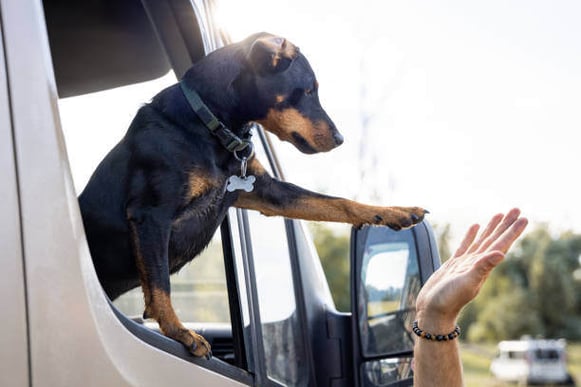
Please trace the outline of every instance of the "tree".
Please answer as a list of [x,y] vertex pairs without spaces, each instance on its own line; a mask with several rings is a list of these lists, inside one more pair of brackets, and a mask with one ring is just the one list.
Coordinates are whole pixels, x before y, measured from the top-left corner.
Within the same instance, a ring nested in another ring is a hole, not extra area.
[[319,256],[335,303],[338,310],[346,312],[350,311],[350,254],[349,250],[350,244],[350,238],[348,233],[341,233],[334,231],[326,225],[322,223],[311,223],[310,227],[313,233],[314,241]]
[[532,336],[561,337],[574,340],[581,340],[581,285],[575,278],[573,273],[580,268],[579,258],[581,251],[581,234],[565,233],[556,238],[552,237],[547,225],[541,225],[526,235],[498,268],[492,272],[476,300],[465,310],[460,319],[460,324],[470,340],[489,340],[516,339],[525,333]]
[[510,292],[500,295],[492,299],[484,305],[478,320],[472,325],[468,332],[468,339],[472,341],[494,341],[512,339],[518,338],[524,335],[534,333],[543,334],[543,327],[542,323],[535,312],[534,307],[530,302],[530,296],[526,290],[518,286]]

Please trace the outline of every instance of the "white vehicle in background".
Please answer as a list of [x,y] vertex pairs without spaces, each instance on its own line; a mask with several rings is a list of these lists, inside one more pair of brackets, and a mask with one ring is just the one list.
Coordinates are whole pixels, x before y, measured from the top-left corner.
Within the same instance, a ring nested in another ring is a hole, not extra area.
[[564,339],[556,340],[534,339],[525,339],[514,341],[501,341],[498,345],[498,353],[491,363],[490,370],[495,377],[501,380],[509,382],[520,382],[529,384],[538,383],[556,383],[568,385],[574,385],[571,375],[567,371],[566,342]]

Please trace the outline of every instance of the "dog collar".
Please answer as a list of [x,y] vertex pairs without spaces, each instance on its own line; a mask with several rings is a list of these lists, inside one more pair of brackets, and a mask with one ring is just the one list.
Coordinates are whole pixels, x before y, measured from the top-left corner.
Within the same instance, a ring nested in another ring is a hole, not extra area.
[[222,123],[210,110],[204,103],[197,93],[186,85],[183,79],[180,82],[180,87],[190,106],[204,124],[214,136],[216,136],[224,147],[235,155],[238,160],[239,157],[237,153],[249,147],[250,147],[250,154],[248,158],[252,155],[253,151],[251,141],[249,140],[250,132],[248,132],[248,139],[242,139],[235,134]]

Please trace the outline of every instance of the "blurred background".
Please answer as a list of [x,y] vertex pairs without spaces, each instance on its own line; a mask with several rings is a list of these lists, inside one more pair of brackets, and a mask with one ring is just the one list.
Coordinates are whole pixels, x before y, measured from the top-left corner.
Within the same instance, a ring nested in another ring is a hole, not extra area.
[[[461,318],[464,366],[467,386],[502,385],[491,377],[489,369],[499,341],[524,337],[567,339],[568,368],[577,381],[581,381],[581,216],[581,184],[578,171],[581,161],[577,133],[581,127],[581,3],[577,1],[548,2],[523,0],[474,2],[444,0],[438,2],[416,1],[243,1],[222,1],[218,17],[235,42],[256,31],[266,31],[282,35],[300,47],[318,76],[321,102],[347,140],[342,146],[325,155],[303,156],[288,144],[281,147],[286,179],[313,189],[375,204],[424,206],[430,210],[429,220],[435,228],[443,261],[449,256],[471,223],[486,222],[491,215],[517,206],[532,222],[516,248],[493,274],[476,301],[467,308]],[[310,225],[339,309],[349,311],[348,267],[349,228],[320,223]]]
[[[491,0],[484,2],[363,0],[356,2],[321,0],[220,0],[217,20],[235,41],[262,30],[288,37],[306,55],[317,75],[321,102],[344,136],[345,144],[329,153],[306,156],[287,143],[277,144],[286,179],[313,190],[375,204],[425,207],[431,211],[428,219],[434,227],[443,261],[455,249],[470,224],[487,222],[492,215],[518,206],[531,222],[525,234],[461,317],[464,368],[467,386],[501,385],[488,371],[500,340],[530,338],[567,339],[567,369],[581,384],[581,183],[578,170],[581,163],[578,135],[581,125],[581,1]],[[96,164],[123,134],[138,107],[164,87],[175,82],[172,73],[162,78],[137,87],[117,88],[114,100],[103,92],[59,101],[77,192],[81,191]],[[311,229],[339,310],[349,311],[349,227],[325,223],[311,223]],[[95,106],[108,101],[107,115],[83,110],[83,106]],[[103,140],[96,141],[88,133],[99,133]],[[65,130],[82,126],[84,131]]]

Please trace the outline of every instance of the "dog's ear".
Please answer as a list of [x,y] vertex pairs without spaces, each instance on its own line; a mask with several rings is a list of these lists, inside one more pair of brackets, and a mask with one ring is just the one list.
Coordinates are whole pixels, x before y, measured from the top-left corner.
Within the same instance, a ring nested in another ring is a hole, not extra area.
[[257,38],[252,44],[249,51],[248,56],[249,61],[257,72],[278,72],[286,70],[299,53],[300,49],[284,38],[272,35],[268,35]]

